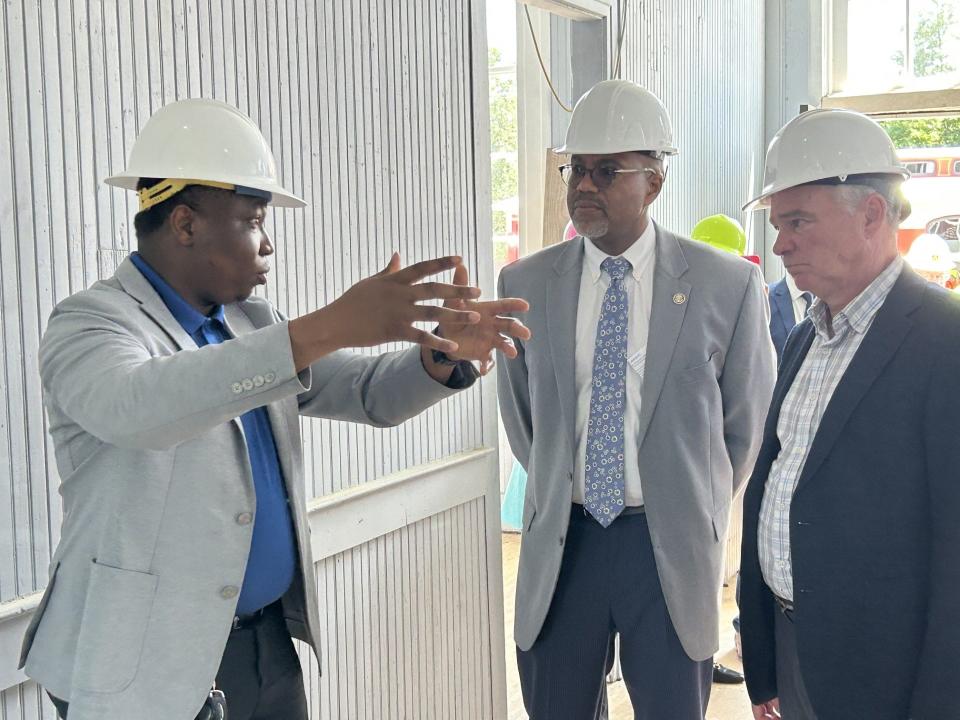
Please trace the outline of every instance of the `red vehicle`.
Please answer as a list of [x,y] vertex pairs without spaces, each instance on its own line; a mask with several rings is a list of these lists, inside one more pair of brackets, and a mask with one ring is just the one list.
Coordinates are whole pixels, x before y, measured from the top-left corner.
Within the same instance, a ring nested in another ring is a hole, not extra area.
[[925,232],[939,235],[946,240],[952,252],[960,252],[960,245],[957,238],[957,228],[960,223],[960,147],[942,147],[938,148],[907,148],[898,150],[898,156],[913,176],[903,185],[904,193],[912,204],[912,213],[902,222],[898,237],[898,243],[901,254],[907,252],[914,238]]

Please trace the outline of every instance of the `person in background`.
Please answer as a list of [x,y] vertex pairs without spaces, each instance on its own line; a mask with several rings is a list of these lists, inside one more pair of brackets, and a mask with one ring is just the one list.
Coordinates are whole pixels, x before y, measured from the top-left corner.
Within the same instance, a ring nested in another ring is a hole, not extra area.
[[956,264],[945,240],[941,236],[930,234],[921,234],[914,240],[904,258],[913,270],[923,278],[941,287],[947,287],[956,269]]

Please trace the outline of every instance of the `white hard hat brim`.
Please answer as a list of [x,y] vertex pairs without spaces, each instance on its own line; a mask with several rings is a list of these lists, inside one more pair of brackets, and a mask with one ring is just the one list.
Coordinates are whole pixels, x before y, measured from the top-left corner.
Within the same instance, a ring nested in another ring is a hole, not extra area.
[[[782,191],[805,185],[821,183],[831,178],[823,177],[810,177],[808,178],[795,178],[788,182],[780,183],[775,183],[763,188],[761,194],[752,199],[742,207],[742,211],[749,212],[765,209],[769,207],[772,196]],[[882,175],[898,176],[904,181],[910,178],[910,172],[902,166],[891,166],[880,169],[873,168],[849,173],[846,180],[837,182],[835,186],[841,186],[845,184],[856,184],[856,175],[869,175],[873,176]]]
[[[286,190],[278,184],[266,182],[261,178],[250,178],[248,183],[242,182],[242,178],[230,177],[231,178],[207,178],[211,180],[249,187],[271,193],[271,199],[269,205],[278,207],[295,208],[303,208],[307,206],[307,202]],[[104,183],[113,187],[128,190],[136,190],[141,176],[122,173],[104,179]],[[159,173],[156,177],[164,179],[188,179],[179,177],[175,174],[169,174]]]
[[554,152],[559,154],[582,155],[610,155],[629,152],[657,153],[664,156],[673,156],[679,154],[678,148],[671,146],[660,148],[638,148],[624,149],[622,145],[614,143],[599,143],[595,145],[589,145],[567,144],[554,148]]

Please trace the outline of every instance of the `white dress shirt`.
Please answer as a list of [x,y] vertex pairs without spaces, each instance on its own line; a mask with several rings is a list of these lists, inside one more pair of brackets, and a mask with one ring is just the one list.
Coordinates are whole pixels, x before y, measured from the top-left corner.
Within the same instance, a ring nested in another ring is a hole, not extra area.
[[[651,308],[655,258],[655,228],[651,219],[642,235],[621,255],[632,264],[632,272],[625,276],[623,284],[628,300],[628,323],[626,395],[627,403],[624,415],[625,499],[626,506],[641,506],[643,502],[638,457],[638,435],[642,382]],[[575,435],[577,447],[573,493],[573,502],[584,503],[585,461],[588,423],[592,390],[593,365],[597,328],[605,294],[611,280],[601,269],[601,264],[608,256],[586,238],[581,280],[576,331],[575,378],[577,405]]]
[[790,294],[794,316],[794,323],[798,324],[807,317],[808,304],[804,297],[804,292],[797,287],[793,278],[787,273],[785,276],[786,284]]
[[792,498],[823,416],[835,390],[860,346],[877,313],[902,270],[903,260],[898,256],[867,288],[834,317],[828,327],[828,309],[821,299],[816,300],[808,312],[816,330],[813,342],[781,404],[776,433],[782,447],[769,472],[760,512],[758,532],[758,553],[764,580],[773,592],[781,598],[792,601],[794,597],[790,540],[790,509]]

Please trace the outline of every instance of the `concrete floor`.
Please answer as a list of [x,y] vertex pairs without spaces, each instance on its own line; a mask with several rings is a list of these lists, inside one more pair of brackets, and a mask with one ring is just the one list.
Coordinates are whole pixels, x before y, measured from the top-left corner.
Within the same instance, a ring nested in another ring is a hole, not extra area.
[[[503,533],[502,540],[505,608],[507,691],[509,720],[528,720],[523,705],[516,665],[515,647],[512,641],[516,576],[521,535],[514,533]],[[714,684],[706,720],[748,720],[752,718],[749,701],[743,685],[718,685]],[[731,621],[736,614],[733,586],[724,589],[721,611],[720,640],[720,650],[716,658],[720,663],[739,670],[743,670],[736,655],[734,636]],[[627,692],[622,682],[615,682],[608,686],[611,714],[610,720],[632,720],[633,715]]]

